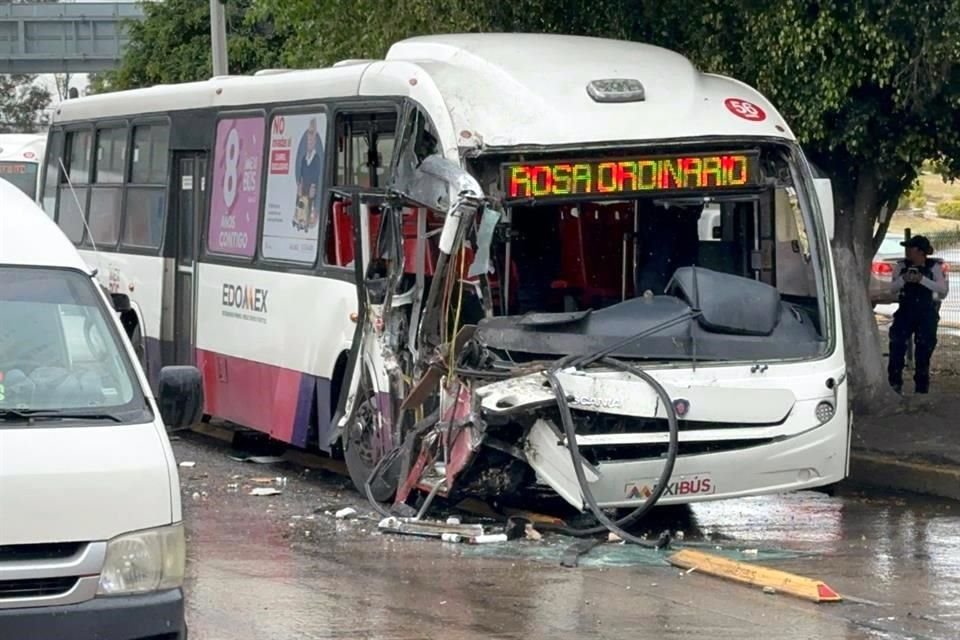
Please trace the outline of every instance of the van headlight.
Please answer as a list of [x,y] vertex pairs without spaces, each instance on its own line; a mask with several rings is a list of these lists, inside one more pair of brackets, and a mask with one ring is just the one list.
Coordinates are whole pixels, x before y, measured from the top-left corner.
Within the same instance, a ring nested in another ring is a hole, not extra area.
[[185,537],[182,522],[174,525],[121,535],[108,542],[106,556],[99,583],[98,595],[123,595],[178,588],[182,586],[185,566]]

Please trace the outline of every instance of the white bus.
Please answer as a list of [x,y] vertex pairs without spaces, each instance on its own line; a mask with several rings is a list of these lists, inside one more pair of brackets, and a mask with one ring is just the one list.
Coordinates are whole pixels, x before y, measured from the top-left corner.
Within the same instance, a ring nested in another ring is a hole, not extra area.
[[39,197],[39,189],[40,163],[44,156],[44,148],[47,136],[43,134],[0,134],[0,178],[11,183],[34,200]]
[[124,318],[154,376],[161,365],[196,363],[204,374],[206,413],[294,445],[344,453],[354,482],[378,499],[408,502],[425,492],[449,497],[559,495],[574,506],[632,507],[651,500],[679,503],[829,486],[847,475],[850,427],[842,334],[829,240],[834,222],[829,181],[816,180],[786,121],[761,94],[733,79],[702,73],[677,53],[636,43],[551,35],[489,34],[419,37],[396,43],[382,61],[349,61],[321,70],[268,72],[81,98],[60,105],[49,139],[43,202],[113,291],[127,292],[135,304]]

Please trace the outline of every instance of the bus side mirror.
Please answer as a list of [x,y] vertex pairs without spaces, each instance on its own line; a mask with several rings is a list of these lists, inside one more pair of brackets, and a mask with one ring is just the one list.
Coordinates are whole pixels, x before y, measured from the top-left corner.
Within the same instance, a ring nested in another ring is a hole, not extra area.
[[160,370],[158,402],[164,425],[169,429],[174,430],[193,426],[202,418],[204,399],[202,376],[198,368],[190,366],[168,366]]
[[822,216],[822,221],[829,240],[833,241],[835,230],[835,220],[834,201],[831,181],[826,178],[815,178],[814,182]]

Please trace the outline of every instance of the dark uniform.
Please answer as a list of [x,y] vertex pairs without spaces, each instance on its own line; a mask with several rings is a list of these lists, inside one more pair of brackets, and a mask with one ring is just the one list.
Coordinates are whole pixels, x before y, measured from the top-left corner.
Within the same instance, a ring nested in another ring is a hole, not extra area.
[[[920,265],[909,259],[898,261],[892,286],[899,289],[899,304],[889,331],[889,348],[888,379],[891,386],[898,392],[902,391],[904,362],[911,335],[914,339],[915,389],[916,393],[928,393],[930,382],[929,370],[931,358],[937,343],[937,331],[939,320],[940,299],[947,294],[947,285],[940,260],[926,257]],[[901,244],[928,256],[934,251],[928,240],[921,235]],[[911,282],[908,274],[914,268],[919,274],[919,281]]]

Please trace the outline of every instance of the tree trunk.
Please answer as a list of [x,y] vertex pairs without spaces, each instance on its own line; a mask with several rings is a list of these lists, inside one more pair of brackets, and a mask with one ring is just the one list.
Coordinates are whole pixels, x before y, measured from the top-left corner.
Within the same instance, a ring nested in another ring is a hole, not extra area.
[[853,408],[856,413],[877,413],[891,408],[898,400],[888,384],[885,363],[882,356],[879,333],[869,296],[870,267],[874,253],[873,240],[873,228],[881,206],[877,196],[879,181],[875,168],[865,167],[860,173],[854,193],[844,193],[838,188],[837,199],[839,204],[834,245],[834,255],[839,292],[838,301],[840,307],[843,326],[848,375],[851,386]]

